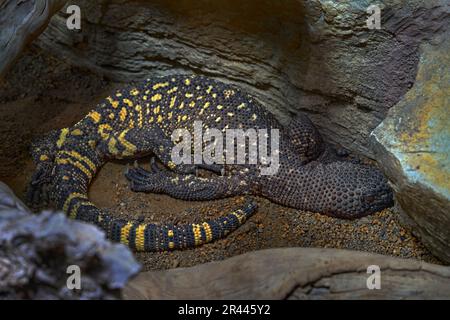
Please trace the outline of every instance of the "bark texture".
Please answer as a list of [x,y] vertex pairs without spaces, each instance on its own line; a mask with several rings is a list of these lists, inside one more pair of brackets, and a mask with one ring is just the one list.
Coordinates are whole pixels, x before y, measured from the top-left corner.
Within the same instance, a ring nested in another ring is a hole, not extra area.
[[[184,268],[161,271],[143,272],[130,282],[124,290],[124,299],[450,299],[450,268],[426,263],[414,260],[408,260],[355,251],[331,249],[303,248],[284,248],[256,251],[238,256],[219,262],[213,262],[189,268]],[[380,267],[381,277],[381,289],[368,290],[367,281],[371,274],[366,273],[369,265],[376,265]]]

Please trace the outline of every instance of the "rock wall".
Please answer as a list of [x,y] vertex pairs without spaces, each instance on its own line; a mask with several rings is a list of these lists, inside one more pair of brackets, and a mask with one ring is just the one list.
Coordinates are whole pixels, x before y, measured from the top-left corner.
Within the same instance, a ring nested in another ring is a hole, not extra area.
[[1,79],[23,50],[27,43],[32,41],[36,37],[45,29],[52,16],[63,7],[67,0],[24,0],[20,1],[6,0],[0,1],[0,77]]
[[55,17],[44,34],[38,40],[39,45],[58,55],[68,58],[75,64],[84,66],[120,81],[128,82],[154,75],[174,73],[193,73],[204,74],[239,85],[254,94],[283,121],[287,121],[292,114],[301,111],[307,112],[327,140],[370,157],[372,153],[367,144],[367,136],[384,118],[390,107],[397,103],[414,82],[418,57],[417,46],[436,33],[443,32],[450,22],[447,0],[381,0],[382,15],[381,30],[368,30],[366,10],[373,1],[310,0],[306,1],[240,0],[149,0],[145,1],[117,0],[72,0],[69,4],[78,4],[82,12],[82,30],[77,32],[66,29],[66,15],[62,13]]
[[392,183],[400,208],[410,216],[414,222],[413,227],[430,251],[445,262],[450,263],[450,112],[450,74],[449,70],[450,62],[450,33],[442,38],[438,38],[431,44],[427,44],[422,47],[418,73],[417,78],[413,87],[400,102],[391,109],[386,119],[375,129],[371,137],[376,157],[381,164],[381,168],[388,177]]

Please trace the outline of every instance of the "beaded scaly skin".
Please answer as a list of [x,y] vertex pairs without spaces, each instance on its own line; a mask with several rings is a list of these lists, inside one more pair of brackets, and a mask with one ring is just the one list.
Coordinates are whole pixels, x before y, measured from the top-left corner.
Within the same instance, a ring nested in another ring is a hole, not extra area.
[[[380,172],[372,167],[346,162],[323,163],[317,160],[324,150],[324,145],[319,134],[307,117],[300,114],[287,128],[280,125],[273,115],[260,105],[254,98],[235,87],[203,76],[176,75],[149,79],[141,84],[119,90],[108,97],[79,122],[70,128],[53,131],[32,143],[32,155],[37,167],[28,190],[28,202],[35,205],[46,200],[46,192],[56,206],[73,218],[93,223],[105,230],[110,239],[121,242],[138,251],[159,251],[194,247],[223,237],[241,225],[256,209],[254,202],[248,202],[238,209],[217,219],[197,224],[178,225],[166,224],[160,225],[115,219],[88,200],[88,187],[99,168],[108,160],[140,157],[152,154],[166,167],[165,171],[153,163],[150,172],[138,167],[127,170],[126,175],[133,191],[166,193],[176,198],[191,200],[209,200],[238,195],[260,195],[280,204],[343,218],[356,218],[382,209],[392,204],[392,193]],[[261,164],[250,164],[176,165],[170,157],[174,144],[170,138],[175,129],[185,128],[192,131],[195,120],[203,122],[203,129],[215,128],[224,132],[228,129],[280,129],[280,167],[275,175],[261,175]],[[197,167],[223,174],[200,178],[196,173]]]

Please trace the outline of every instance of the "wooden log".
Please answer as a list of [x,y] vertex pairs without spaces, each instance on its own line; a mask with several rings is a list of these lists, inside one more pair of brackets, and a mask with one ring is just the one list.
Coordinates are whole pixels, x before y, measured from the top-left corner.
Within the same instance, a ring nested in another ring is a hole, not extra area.
[[52,16],[64,6],[67,0],[0,0],[0,78],[4,76],[9,68],[24,49],[26,45],[35,39],[47,26]]
[[[160,271],[143,272],[130,282],[124,290],[124,299],[439,299],[450,299],[450,267],[435,265],[415,260],[409,260],[362,252],[346,250],[309,248],[283,248],[251,252],[222,261],[209,263],[189,268],[183,268]],[[381,289],[368,290],[367,281],[371,274],[366,273],[369,265],[376,265],[380,267],[380,279]]]

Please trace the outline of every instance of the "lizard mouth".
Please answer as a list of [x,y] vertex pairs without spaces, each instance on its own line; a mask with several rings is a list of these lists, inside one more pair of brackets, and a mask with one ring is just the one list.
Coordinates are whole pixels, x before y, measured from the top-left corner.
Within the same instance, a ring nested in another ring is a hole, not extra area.
[[363,196],[363,203],[366,205],[367,209],[364,214],[369,214],[377,212],[382,210],[388,207],[391,207],[394,203],[393,192],[391,188],[387,184],[381,188],[373,191],[373,192]]

